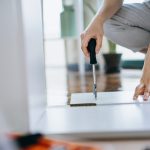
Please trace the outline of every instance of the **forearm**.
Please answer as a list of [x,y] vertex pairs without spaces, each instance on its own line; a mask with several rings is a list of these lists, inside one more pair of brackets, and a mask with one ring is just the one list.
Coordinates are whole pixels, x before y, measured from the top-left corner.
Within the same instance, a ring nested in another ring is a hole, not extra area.
[[104,0],[103,3],[102,7],[100,8],[95,17],[97,19],[98,19],[101,24],[102,24],[108,19],[112,17],[121,7],[123,3],[123,0]]
[[141,79],[140,84],[136,87],[133,99],[136,100],[137,100],[139,95],[143,95],[143,99],[146,100],[148,100],[150,96],[150,66],[149,68],[150,64],[150,43],[149,45],[145,59],[143,69],[143,73]]
[[98,53],[102,45],[103,35],[104,34],[103,31],[103,24],[106,20],[110,18],[118,11],[121,6],[123,2],[123,0],[104,0],[103,3],[102,7],[99,10],[91,22],[81,35],[81,41],[82,45],[81,47],[85,55],[85,56],[89,57],[89,53],[87,48],[89,40],[92,38],[95,38],[96,40],[96,49],[95,47],[96,53]]
[[[146,75],[150,76],[150,43],[149,45],[145,59],[143,69],[143,77],[142,78],[145,78],[145,74]],[[144,79],[142,79],[142,80],[143,80]]]

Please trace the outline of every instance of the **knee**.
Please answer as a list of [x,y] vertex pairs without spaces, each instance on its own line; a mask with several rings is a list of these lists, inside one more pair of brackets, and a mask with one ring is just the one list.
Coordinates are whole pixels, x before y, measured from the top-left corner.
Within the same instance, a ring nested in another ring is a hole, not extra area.
[[115,26],[113,22],[115,21],[111,19],[108,19],[104,24],[103,26],[104,34],[107,38],[113,41],[115,41],[115,33],[114,35]]
[[149,32],[146,31],[140,28],[136,27],[135,27],[124,25],[120,23],[114,19],[110,19],[105,22],[103,27],[105,36],[110,40],[113,42],[118,44],[122,46],[132,50],[136,52],[146,47],[148,47],[148,45],[150,41],[150,36]]

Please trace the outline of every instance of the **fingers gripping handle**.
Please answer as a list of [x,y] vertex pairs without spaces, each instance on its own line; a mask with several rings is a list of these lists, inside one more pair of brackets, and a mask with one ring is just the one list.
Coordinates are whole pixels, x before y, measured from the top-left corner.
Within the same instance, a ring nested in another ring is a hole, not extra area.
[[96,40],[92,38],[92,40],[91,38],[88,44],[88,47],[87,48],[90,54],[90,64],[97,64],[96,55],[95,49],[96,47]]

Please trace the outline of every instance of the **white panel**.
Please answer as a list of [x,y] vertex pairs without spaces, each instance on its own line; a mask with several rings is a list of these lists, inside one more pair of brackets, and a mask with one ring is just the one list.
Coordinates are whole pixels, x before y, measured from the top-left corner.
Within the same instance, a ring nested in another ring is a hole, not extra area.
[[[74,137],[91,138],[119,138],[124,137],[128,138],[130,137],[134,138],[145,137],[150,137],[150,120],[149,116],[150,110],[150,103],[140,104],[142,103],[138,103],[134,104],[130,104],[112,105],[101,105],[95,106],[65,107],[52,107],[49,109],[47,111],[43,116],[40,121],[37,127],[43,133],[53,135],[51,134],[60,135],[71,135]],[[55,113],[55,117],[53,117],[54,115]]]
[[42,1],[40,0],[22,0],[22,18],[24,37],[23,36],[24,44],[24,51],[26,75],[27,91],[29,104],[30,112],[30,126],[32,131],[35,130],[32,126],[36,125],[39,120],[39,119],[45,110],[46,106],[46,83],[45,78],[46,80],[45,69],[44,51],[43,38],[43,34],[42,13]]
[[[25,71],[23,68],[24,64],[23,63],[23,59],[22,57],[23,53],[21,42],[20,28],[18,25],[18,13],[17,5],[19,6],[20,6],[20,1],[17,2],[19,4],[16,5],[16,0],[1,0],[0,3],[0,35],[0,106],[4,116],[5,116],[8,123],[14,130],[19,130],[27,129],[28,127],[27,120],[28,116],[27,109],[27,103],[26,99],[27,99],[25,83]],[[23,107],[20,106],[25,106]]]
[[41,9],[41,0],[1,0],[0,3],[0,50],[0,107],[10,127],[12,127],[12,130],[19,131],[29,131],[29,108],[31,105],[37,110],[34,116],[35,120],[38,115],[42,112],[45,107],[45,97],[46,93],[45,82],[44,61],[43,44],[42,22]]
[[96,100],[93,94],[94,93],[73,93],[71,96],[71,100],[70,104],[73,105],[84,105],[88,104],[105,105],[110,105],[127,104],[144,103],[150,103],[150,101],[143,101],[143,100],[142,96],[139,96],[138,101],[134,101],[133,98],[133,93],[135,92],[122,91],[120,92],[98,92],[97,94],[97,98]]
[[[43,132],[50,135],[67,136],[87,138],[124,138],[150,137],[150,119],[149,115],[150,111],[150,102],[143,102],[140,96],[139,102],[134,102],[132,99],[132,92],[107,92],[105,93],[101,93],[99,103],[101,103],[96,106],[81,106],[71,107],[67,106],[63,107],[51,107],[43,116],[40,121],[37,127]],[[90,94],[85,94],[86,99],[88,99],[88,96],[91,97],[92,93],[88,93]],[[83,96],[84,98],[84,94],[80,95],[81,100]],[[55,117],[52,116],[55,114]],[[95,101],[94,99],[91,101]],[[74,98],[76,97],[71,97]]]

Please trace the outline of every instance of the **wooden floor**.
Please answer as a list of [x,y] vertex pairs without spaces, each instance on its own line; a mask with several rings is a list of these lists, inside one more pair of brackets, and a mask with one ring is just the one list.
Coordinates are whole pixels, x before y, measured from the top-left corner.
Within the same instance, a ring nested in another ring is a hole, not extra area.
[[[86,75],[81,75],[77,72],[69,72],[64,68],[47,68],[46,74],[47,76],[47,90],[48,102],[48,106],[58,106],[67,105],[67,103],[70,97],[71,93],[86,92],[92,92],[92,87],[93,83],[92,72],[88,72],[84,74]],[[133,91],[133,93],[136,86],[139,82],[141,74],[141,70],[122,70],[120,74],[118,74],[106,75],[99,72],[96,73],[97,79],[97,90],[98,92],[107,91],[123,91],[121,90],[129,91]]]

